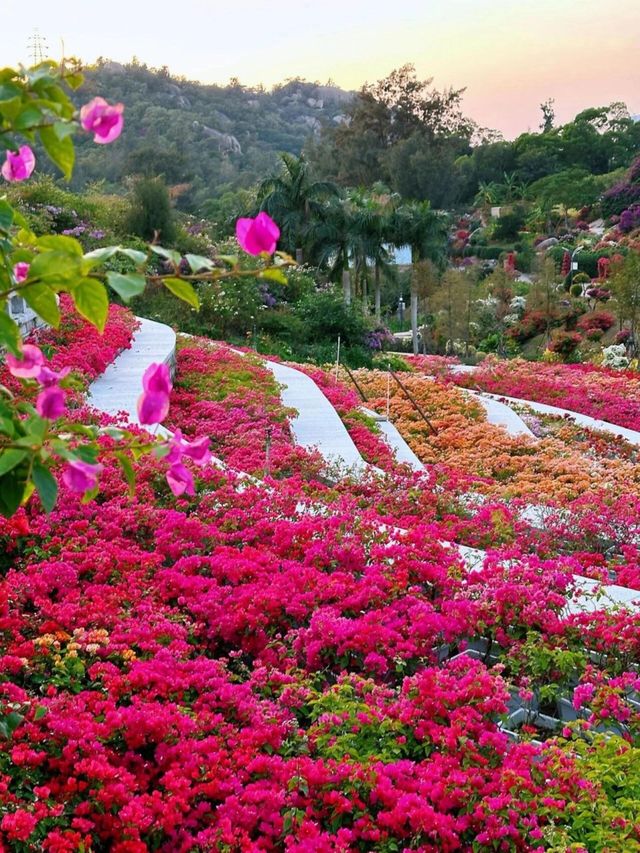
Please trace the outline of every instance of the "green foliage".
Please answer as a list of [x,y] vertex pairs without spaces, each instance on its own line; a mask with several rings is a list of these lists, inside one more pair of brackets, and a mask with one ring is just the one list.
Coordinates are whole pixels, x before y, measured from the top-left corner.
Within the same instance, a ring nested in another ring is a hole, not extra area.
[[152,241],[155,237],[166,243],[171,243],[175,236],[175,224],[168,191],[166,186],[161,178],[142,178],[135,182],[131,203],[131,209],[126,221],[126,227],[129,232],[145,240]]
[[493,236],[495,240],[516,240],[519,232],[524,228],[526,218],[526,214],[524,208],[517,206],[512,211],[503,214],[499,217],[493,227]]

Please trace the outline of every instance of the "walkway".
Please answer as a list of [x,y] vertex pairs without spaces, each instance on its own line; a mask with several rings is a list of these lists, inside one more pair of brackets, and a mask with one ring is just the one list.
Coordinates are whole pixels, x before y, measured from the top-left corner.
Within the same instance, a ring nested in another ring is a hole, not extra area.
[[640,446],[640,432],[569,410],[546,404],[497,394],[483,393],[488,398],[498,401],[507,400],[511,405],[525,406],[538,413],[561,417],[567,417],[571,419],[577,424],[589,429],[605,432],[623,438],[635,446]]
[[137,401],[142,392],[142,378],[145,371],[151,363],[166,363],[173,367],[175,360],[176,335],[170,327],[148,319],[138,318],[141,327],[135,333],[131,348],[123,351],[89,387],[87,402],[96,408],[114,416],[124,412],[129,423],[140,426],[137,411]]
[[484,407],[488,422],[494,425],[503,427],[511,436],[525,436],[534,440],[538,439],[520,417],[508,406],[495,397],[467,389],[464,389],[465,393],[471,395]]
[[341,464],[356,472],[362,472],[368,468],[366,464],[333,406],[312,379],[300,371],[279,363],[266,361],[265,366],[271,370],[276,380],[283,388],[281,397],[283,404],[296,410],[298,414],[290,421],[295,443],[309,450],[317,449],[330,464]]

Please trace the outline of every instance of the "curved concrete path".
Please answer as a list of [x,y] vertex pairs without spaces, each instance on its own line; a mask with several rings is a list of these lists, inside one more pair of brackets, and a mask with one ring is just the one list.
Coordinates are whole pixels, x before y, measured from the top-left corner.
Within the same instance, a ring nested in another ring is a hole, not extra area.
[[467,394],[471,396],[481,404],[485,410],[488,423],[502,427],[511,435],[516,437],[525,436],[537,442],[536,437],[520,416],[507,405],[494,397],[468,389],[461,389]]
[[[149,431],[148,427],[140,425],[137,412],[137,401],[142,392],[142,376],[150,363],[166,363],[173,369],[175,358],[176,334],[171,328],[161,323],[138,317],[140,328],[135,332],[131,348],[121,352],[100,377],[89,386],[87,402],[94,407],[114,416],[124,412],[129,422]],[[160,427],[155,434],[168,435],[167,431]]]
[[296,410],[297,414],[291,421],[291,428],[296,444],[310,450],[317,449],[330,464],[341,464],[358,472],[363,471],[369,467],[362,457],[335,409],[313,380],[306,374],[280,363],[265,360],[265,366],[269,368],[277,382],[283,387],[281,397],[283,404]]
[[623,438],[635,446],[640,446],[640,432],[570,410],[559,407],[518,398],[514,398],[503,395],[483,392],[483,396],[496,401],[506,400],[513,405],[525,406],[538,413],[561,417],[567,417],[571,419],[577,424],[586,428],[605,432]]

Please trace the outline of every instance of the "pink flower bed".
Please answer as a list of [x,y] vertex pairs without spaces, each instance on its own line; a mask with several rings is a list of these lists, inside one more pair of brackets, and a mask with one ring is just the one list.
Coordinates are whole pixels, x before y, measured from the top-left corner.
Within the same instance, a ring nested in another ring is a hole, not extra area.
[[[391,476],[332,486],[322,482],[317,459],[293,448],[273,377],[256,361],[197,340],[180,349],[170,419],[187,437],[209,434],[219,455],[239,470],[264,473],[266,435],[270,435],[273,472],[268,488],[212,468],[194,469],[197,495],[174,500],[161,461],[147,455],[137,464],[138,486],[132,498],[112,457],[106,455],[99,500],[83,503],[63,486],[62,499],[49,517],[32,507],[9,531],[13,548],[0,580],[0,849],[62,851],[305,851],[414,850],[424,851],[511,850],[543,852],[548,831],[564,833],[558,843],[577,844],[583,814],[612,824],[606,792],[577,759],[571,733],[544,744],[513,741],[500,726],[518,693],[535,699],[553,677],[584,715],[581,726],[621,725],[620,751],[638,743],[640,716],[627,697],[640,686],[631,664],[639,655],[640,617],[630,612],[568,614],[573,575],[590,557],[527,554],[535,539],[493,551],[481,572],[466,573],[455,551],[437,543],[448,533],[484,537],[489,547],[515,524],[507,508],[496,503],[463,517],[453,511],[458,493],[468,487],[467,477],[434,464],[422,480]],[[635,823],[615,818],[615,850],[639,841]],[[539,651],[574,657],[571,671],[540,670]],[[326,387],[340,408],[353,410],[352,392]],[[586,661],[585,646],[606,659],[604,665]],[[591,554],[594,570],[603,571],[604,562]],[[300,512],[309,496],[313,512]],[[632,571],[636,552],[625,555]]]
[[488,360],[480,365],[472,374],[455,374],[455,381],[462,386],[553,405],[636,430],[640,430],[640,379],[634,371],[615,371],[584,364],[569,365],[532,363],[519,360],[504,361]]

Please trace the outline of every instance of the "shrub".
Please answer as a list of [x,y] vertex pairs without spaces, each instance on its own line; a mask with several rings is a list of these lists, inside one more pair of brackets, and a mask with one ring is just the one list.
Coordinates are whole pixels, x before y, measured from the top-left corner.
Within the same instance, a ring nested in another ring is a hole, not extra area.
[[610,312],[601,311],[599,312],[592,312],[583,316],[577,323],[577,328],[582,332],[587,334],[597,330],[603,333],[612,327],[615,322],[614,316]]
[[550,351],[566,359],[573,355],[582,341],[582,336],[576,332],[556,331],[554,334],[549,346]]
[[166,186],[160,178],[144,178],[137,181],[134,186],[131,209],[126,221],[127,231],[146,240],[152,240],[157,231],[163,243],[171,243],[175,237],[175,224],[168,191]]

